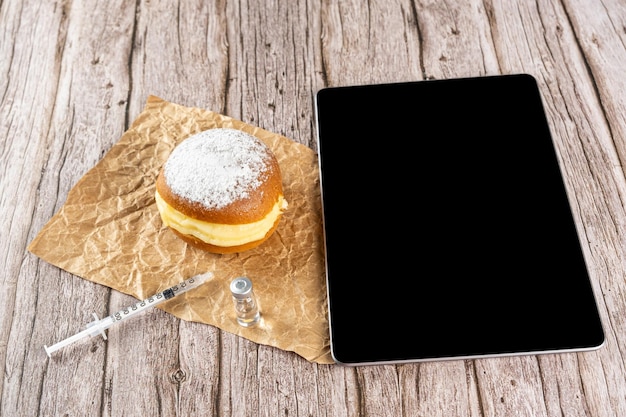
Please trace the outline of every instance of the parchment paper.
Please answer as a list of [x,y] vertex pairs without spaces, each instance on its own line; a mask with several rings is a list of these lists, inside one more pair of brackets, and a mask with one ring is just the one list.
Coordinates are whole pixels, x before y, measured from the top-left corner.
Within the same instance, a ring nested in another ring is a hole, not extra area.
[[[152,95],[141,114],[99,163],[83,176],[71,190],[64,205],[47,223],[28,247],[29,251],[47,262],[85,279],[143,299],[197,274],[212,270],[214,278],[200,287],[157,306],[183,320],[205,323],[256,342],[296,353],[310,361],[323,364],[334,363],[330,355],[323,254],[321,210],[317,156],[310,148],[279,135],[211,111],[174,104]],[[154,199],[155,181],[162,165],[176,145],[193,134],[213,127],[232,127],[255,135],[271,147],[279,162],[283,178],[284,194],[289,206],[273,236],[259,247],[238,254],[224,255],[213,254],[190,247],[163,226]],[[229,288],[230,281],[240,275],[251,278],[262,313],[262,323],[254,329],[237,325]]]

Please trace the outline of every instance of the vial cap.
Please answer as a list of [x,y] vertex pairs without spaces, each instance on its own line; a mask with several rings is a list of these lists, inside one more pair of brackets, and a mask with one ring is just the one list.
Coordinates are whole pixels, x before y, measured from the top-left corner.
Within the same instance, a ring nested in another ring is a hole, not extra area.
[[235,298],[246,298],[251,294],[252,290],[252,283],[249,278],[245,277],[240,277],[233,280],[230,285],[230,289],[232,294]]

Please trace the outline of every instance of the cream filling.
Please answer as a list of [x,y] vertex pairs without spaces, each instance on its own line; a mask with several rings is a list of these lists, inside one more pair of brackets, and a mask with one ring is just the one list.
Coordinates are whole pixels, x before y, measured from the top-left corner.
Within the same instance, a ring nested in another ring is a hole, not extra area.
[[287,201],[281,196],[270,212],[261,220],[253,223],[230,225],[212,223],[193,219],[180,212],[165,202],[157,191],[155,194],[155,200],[163,222],[167,226],[185,235],[191,235],[205,242],[216,246],[227,247],[244,244],[262,239],[272,227],[281,214],[287,207]]

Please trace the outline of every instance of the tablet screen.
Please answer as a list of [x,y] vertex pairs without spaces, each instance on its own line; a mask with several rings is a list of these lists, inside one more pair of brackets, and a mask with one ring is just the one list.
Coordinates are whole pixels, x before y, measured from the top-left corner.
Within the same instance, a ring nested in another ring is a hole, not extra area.
[[350,365],[390,363],[588,350],[597,348],[605,342],[603,330],[536,80],[527,74],[326,88],[317,92],[315,100],[323,211],[331,353],[337,362]]

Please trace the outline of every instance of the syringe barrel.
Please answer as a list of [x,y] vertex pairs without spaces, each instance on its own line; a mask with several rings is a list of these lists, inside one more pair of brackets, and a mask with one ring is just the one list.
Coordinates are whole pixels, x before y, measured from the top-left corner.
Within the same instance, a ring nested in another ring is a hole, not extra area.
[[199,286],[213,276],[212,272],[208,272],[203,274],[192,277],[184,281],[154,295],[125,308],[110,316],[113,320],[113,322],[118,322],[124,320],[137,314],[148,308],[153,307],[182,293],[186,292]]
[[124,320],[133,316],[166,300],[166,299],[162,291],[144,300],[138,302],[121,310],[110,316],[114,323]]

